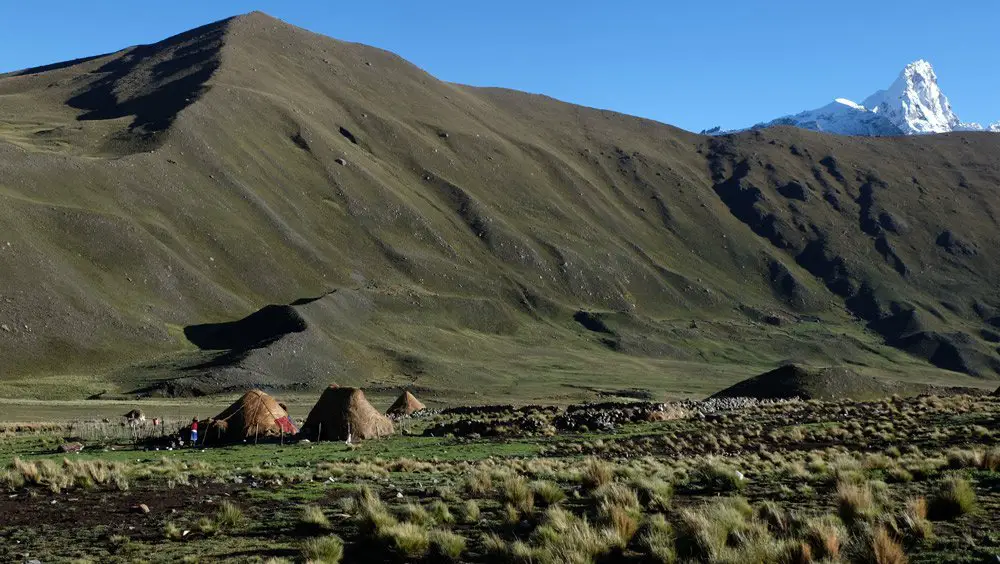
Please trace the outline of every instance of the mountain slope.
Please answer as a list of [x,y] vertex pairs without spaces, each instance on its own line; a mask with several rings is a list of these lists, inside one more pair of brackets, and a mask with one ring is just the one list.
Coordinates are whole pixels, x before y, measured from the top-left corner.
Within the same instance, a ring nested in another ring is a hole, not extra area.
[[[976,133],[917,139],[849,139],[784,128],[717,138],[698,136],[662,124],[507,90],[470,88],[441,82],[389,52],[323,37],[256,13],[206,26],[156,44],[87,60],[0,76],[0,266],[7,275],[0,303],[2,393],[36,395],[80,395],[102,390],[208,394],[245,387],[317,388],[332,381],[373,386],[408,385],[452,398],[498,397],[557,398],[633,387],[702,395],[781,361],[850,362],[919,379],[963,379],[933,366],[995,379],[999,362],[990,325],[1000,313],[997,269],[988,252],[996,246],[1000,140]],[[296,327],[250,343],[203,336],[276,313]]]
[[894,82],[887,89],[878,91],[867,98],[860,104],[841,98],[822,108],[780,118],[764,124],[758,124],[755,128],[787,125],[842,135],[881,136],[940,133],[956,131],[1000,131],[1000,122],[984,127],[975,123],[962,123],[954,112],[948,99],[938,86],[937,76],[930,64],[924,60],[918,60],[906,66]]

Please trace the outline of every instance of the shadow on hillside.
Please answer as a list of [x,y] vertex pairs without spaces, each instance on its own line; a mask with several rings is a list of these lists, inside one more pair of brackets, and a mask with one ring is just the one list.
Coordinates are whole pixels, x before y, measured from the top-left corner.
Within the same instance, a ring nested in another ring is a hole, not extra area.
[[139,46],[123,53],[98,69],[95,73],[105,75],[66,102],[70,106],[87,111],[78,120],[101,120],[135,116],[129,127],[130,132],[147,135],[166,130],[181,111],[199,98],[208,89],[205,84],[219,67],[220,51],[226,26],[225,22],[218,22],[182,34],[152,45]]
[[291,333],[303,332],[307,327],[307,323],[291,305],[269,305],[242,319],[229,322],[185,326],[184,333],[186,338],[202,350],[220,350],[243,351],[264,347]]

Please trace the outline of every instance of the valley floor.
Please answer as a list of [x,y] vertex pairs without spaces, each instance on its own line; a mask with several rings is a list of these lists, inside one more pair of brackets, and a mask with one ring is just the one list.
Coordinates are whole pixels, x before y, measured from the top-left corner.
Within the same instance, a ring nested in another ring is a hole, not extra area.
[[[250,444],[208,449],[136,450],[111,423],[9,425],[0,434],[0,489],[0,560],[107,562],[287,561],[636,562],[702,561],[707,562],[983,562],[1000,553],[1000,398],[957,396],[858,402],[751,402],[611,405],[574,411],[534,408],[435,413],[402,421],[393,437],[352,446],[339,443]],[[82,453],[59,454],[58,446],[72,438],[85,439]]]

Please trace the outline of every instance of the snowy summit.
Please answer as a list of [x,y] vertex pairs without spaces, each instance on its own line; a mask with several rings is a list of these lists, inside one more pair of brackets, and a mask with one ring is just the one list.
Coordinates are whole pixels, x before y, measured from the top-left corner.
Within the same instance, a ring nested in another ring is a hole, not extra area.
[[813,130],[845,135],[876,136],[944,133],[954,131],[1000,131],[1000,121],[986,128],[976,123],[962,123],[954,112],[947,98],[938,86],[937,77],[930,63],[924,60],[918,60],[906,66],[895,81],[887,89],[877,91],[859,104],[842,97],[821,108],[779,118],[770,122],[758,124],[754,128],[782,125],[790,125]]

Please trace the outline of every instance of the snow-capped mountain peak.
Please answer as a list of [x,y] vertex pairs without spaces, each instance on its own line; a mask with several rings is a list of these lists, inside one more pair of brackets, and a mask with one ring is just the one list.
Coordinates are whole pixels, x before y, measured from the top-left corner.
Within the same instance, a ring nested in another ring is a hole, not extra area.
[[940,133],[955,131],[989,131],[1000,132],[1000,122],[984,127],[976,123],[962,123],[954,112],[948,99],[939,87],[934,69],[928,61],[921,59],[906,65],[898,77],[887,89],[878,91],[865,99],[859,104],[845,98],[838,98],[832,103],[817,109],[783,117],[766,123],[758,124],[755,128],[779,125],[791,125],[808,129],[846,135],[877,136]]
[[924,60],[919,60],[907,65],[896,80],[888,89],[879,91],[865,99],[862,105],[870,111],[881,114],[906,133],[941,133],[955,130],[960,122],[952,110],[950,103],[938,86],[937,77],[930,63]]

